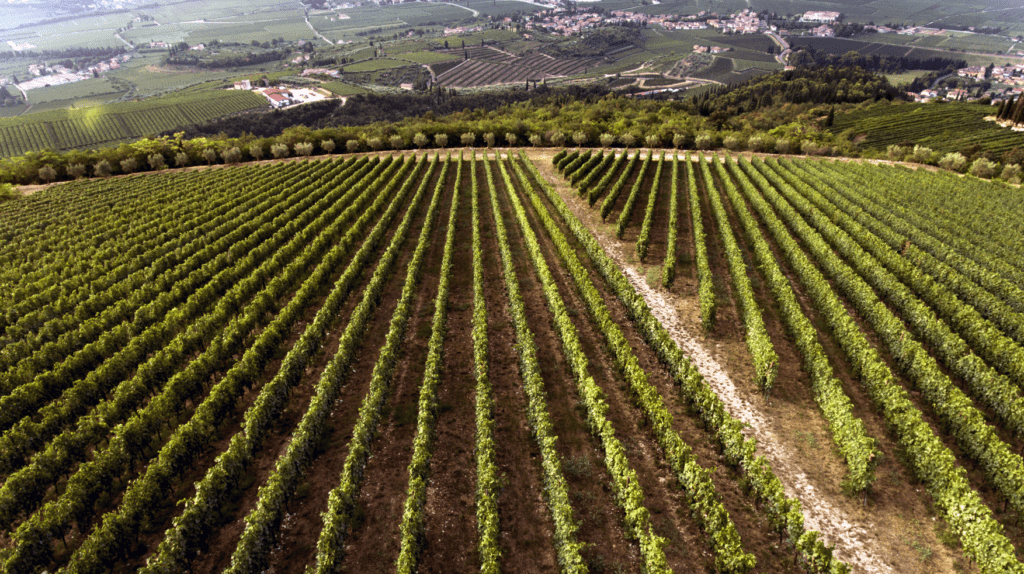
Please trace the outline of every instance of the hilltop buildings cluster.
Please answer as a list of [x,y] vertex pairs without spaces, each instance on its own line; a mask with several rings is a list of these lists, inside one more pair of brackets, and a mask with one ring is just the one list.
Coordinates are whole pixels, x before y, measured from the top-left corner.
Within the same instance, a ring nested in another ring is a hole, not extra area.
[[641,26],[656,25],[669,30],[692,30],[716,28],[726,33],[753,34],[775,29],[766,22],[761,20],[755,11],[745,9],[732,15],[722,16],[714,12],[702,11],[695,15],[665,15],[637,13],[625,10],[615,10],[605,14],[594,12],[573,12],[562,10],[550,11],[539,15],[532,21],[526,24],[527,28],[568,36],[577,35],[587,30],[609,25],[630,25]]
[[21,91],[26,91],[39,88],[67,84],[95,77],[112,70],[119,69],[123,63],[127,62],[132,58],[131,54],[125,54],[103,61],[79,70],[74,70],[62,65],[56,64],[51,65],[33,64],[28,66],[28,72],[32,75],[31,79],[16,82],[14,78],[0,77],[0,84],[16,84]]

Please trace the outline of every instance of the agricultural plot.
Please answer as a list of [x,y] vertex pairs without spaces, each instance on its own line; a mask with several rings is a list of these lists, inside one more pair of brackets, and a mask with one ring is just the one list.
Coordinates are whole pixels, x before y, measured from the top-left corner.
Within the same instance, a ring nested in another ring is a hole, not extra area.
[[0,516],[5,542],[0,555],[2,572],[117,571],[376,571],[595,571],[602,567],[631,572],[842,572],[767,464],[631,284],[529,159],[473,153],[469,155],[362,157],[156,174],[117,180],[70,183],[0,208],[6,250],[0,256],[3,305]]
[[849,132],[852,139],[858,136],[865,136],[860,145],[881,151],[892,145],[918,144],[938,151],[951,152],[973,149],[990,152],[997,156],[1016,147],[1024,147],[1024,132],[1013,131],[983,119],[996,113],[994,107],[951,102],[944,104],[899,104],[874,106],[837,115],[832,129],[838,132]]
[[535,52],[521,57],[488,47],[468,46],[464,50],[460,48],[442,52],[457,55],[469,56],[464,61],[438,75],[437,82],[442,85],[458,87],[468,87],[516,83],[531,80],[539,81],[548,78],[569,76],[581,73],[600,64],[601,60],[594,58],[556,58],[546,54]]
[[[578,196],[575,210],[606,238],[604,242],[639,279],[685,299],[693,320],[720,349],[736,332],[746,349],[751,390],[769,396],[797,392],[813,397],[838,457],[844,461],[846,492],[868,484],[869,498],[905,499],[916,486],[877,480],[879,476],[895,476],[891,448],[903,451],[896,463],[928,493],[936,514],[959,539],[959,550],[987,573],[1020,568],[1016,552],[1024,539],[1017,523],[1022,508],[1014,509],[1017,486],[1024,478],[1016,461],[1023,404],[1021,358],[1024,244],[1017,240],[1022,214],[1016,189],[985,181],[966,181],[949,174],[849,163],[765,159],[658,158],[652,154],[621,154],[613,159],[563,152],[553,159]],[[894,508],[879,504],[869,511],[872,521],[887,522]],[[960,571],[964,566],[934,560],[925,571]],[[784,419],[781,397],[769,410]],[[795,378],[800,391],[782,389]],[[902,563],[894,571],[911,570]]]
[[82,109],[56,110],[0,119],[0,154],[6,157],[21,155],[29,151],[91,148],[149,136],[233,114],[266,107],[267,101],[260,95],[245,91],[207,91],[184,97],[148,100],[144,102],[119,104],[114,111],[102,105]]

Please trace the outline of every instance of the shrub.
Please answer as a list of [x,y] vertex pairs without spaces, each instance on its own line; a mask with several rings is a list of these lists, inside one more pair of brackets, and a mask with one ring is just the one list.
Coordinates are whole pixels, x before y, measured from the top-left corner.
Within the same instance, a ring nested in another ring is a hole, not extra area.
[[775,141],[775,149],[776,153],[783,154],[792,154],[794,150],[794,147],[791,141],[785,138],[781,138]]
[[11,184],[3,183],[5,184],[0,184],[0,202],[11,200],[19,196],[20,195],[17,189]]
[[[222,151],[221,156],[225,163],[231,164],[239,162],[241,159],[242,154],[240,149],[237,147],[232,147],[226,149]],[[310,147],[313,145],[309,143]]]
[[958,172],[962,172],[967,162],[966,158],[959,152],[951,152],[942,157],[939,161],[939,166],[944,169]]
[[977,177],[986,179],[990,178],[995,174],[997,166],[995,163],[983,157],[979,157],[973,162],[968,170],[969,173]]
[[738,134],[730,134],[724,138],[722,143],[724,147],[731,151],[738,151],[743,149],[744,145],[744,141],[742,136]]
[[707,150],[715,148],[715,140],[713,135],[708,133],[702,133],[697,135],[695,139],[695,148],[702,150]]
[[1018,164],[1006,164],[1003,169],[1000,176],[1002,179],[1012,184],[1020,184],[1022,180],[1022,167]]
[[40,180],[47,183],[51,182],[56,179],[57,175],[56,171],[51,165],[46,165],[38,169],[38,176]]
[[94,174],[99,177],[105,177],[111,175],[112,168],[108,160],[104,159],[97,162],[94,166]]
[[310,142],[302,142],[294,144],[294,147],[296,154],[304,156],[310,156],[313,151],[313,144]]
[[762,153],[772,152],[776,147],[776,142],[770,135],[764,134],[757,134],[750,137],[747,143],[748,148],[752,151]]
[[801,153],[805,155],[811,155],[826,156],[831,154],[831,147],[817,143],[812,140],[803,140],[801,143]]
[[289,154],[289,150],[287,144],[278,143],[271,146],[271,152],[274,157],[279,159],[285,157]]
[[148,162],[152,170],[158,170],[162,169],[166,166],[165,159],[163,155],[158,153],[155,153],[147,157]]
[[925,164],[930,162],[934,151],[930,148],[918,145],[915,145],[910,155],[910,160],[916,163]]
[[908,152],[907,148],[898,145],[892,144],[887,147],[886,155],[887,159],[894,161],[902,161],[906,156]]

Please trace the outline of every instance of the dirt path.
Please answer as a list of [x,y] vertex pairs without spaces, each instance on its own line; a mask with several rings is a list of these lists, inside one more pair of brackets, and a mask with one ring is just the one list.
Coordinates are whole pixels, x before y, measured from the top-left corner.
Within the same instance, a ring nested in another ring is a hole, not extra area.
[[[730,414],[748,425],[746,433],[758,441],[760,453],[764,454],[785,486],[787,495],[797,498],[803,506],[806,526],[821,533],[828,542],[836,545],[835,554],[860,572],[887,573],[896,571],[882,561],[870,545],[871,533],[876,527],[873,523],[852,517],[822,496],[795,462],[795,455],[771,429],[769,415],[743,397],[736,383],[712,352],[695,336],[689,332],[679,317],[674,303],[662,293],[649,286],[642,271],[629,262],[620,243],[595,232],[596,238],[608,254],[622,269],[636,289],[645,299],[655,315],[724,403]],[[577,216],[585,219],[586,204],[565,192],[570,207]],[[545,161],[550,165],[550,157],[536,157],[535,162],[540,167]],[[560,182],[551,180],[549,175],[549,181],[559,187]]]

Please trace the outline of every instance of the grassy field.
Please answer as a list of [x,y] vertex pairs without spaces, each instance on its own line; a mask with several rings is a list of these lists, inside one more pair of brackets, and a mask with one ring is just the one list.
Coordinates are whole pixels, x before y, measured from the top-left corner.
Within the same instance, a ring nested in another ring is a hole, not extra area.
[[392,68],[407,66],[408,62],[383,58],[381,59],[370,60],[345,66],[343,70],[347,73],[372,72]]
[[321,84],[321,87],[330,91],[336,95],[341,96],[346,96],[355,95],[363,93],[367,93],[368,90],[360,86],[339,81],[332,81]]

